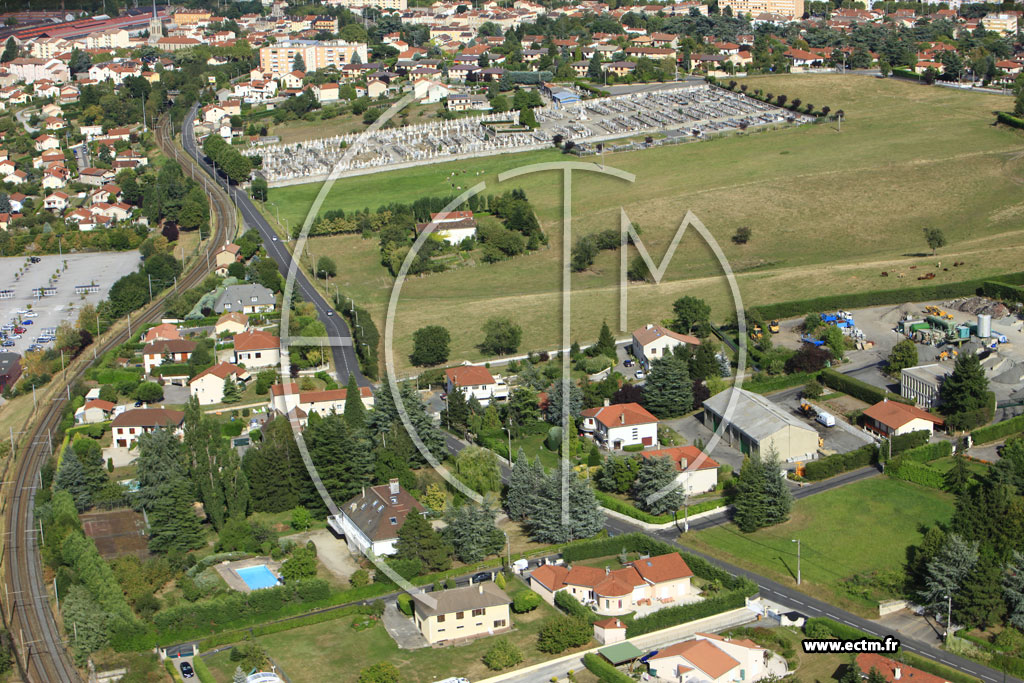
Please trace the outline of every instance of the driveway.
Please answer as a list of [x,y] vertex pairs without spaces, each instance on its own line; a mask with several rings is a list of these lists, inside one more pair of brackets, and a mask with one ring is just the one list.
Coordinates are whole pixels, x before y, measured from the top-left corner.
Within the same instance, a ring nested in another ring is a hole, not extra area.
[[908,609],[904,609],[874,620],[878,624],[883,626],[893,632],[926,643],[932,643],[941,642],[945,629],[944,625],[937,622],[930,613],[923,616],[918,616]]
[[336,538],[326,529],[319,529],[286,536],[281,540],[290,540],[299,545],[305,545],[309,540],[313,541],[317,551],[317,558],[329,572],[340,580],[347,581],[354,572],[359,569],[359,565],[351,553],[346,543]]
[[[709,444],[714,432],[707,428],[693,415],[680,418],[666,420],[661,423],[676,431],[686,439],[688,444],[695,444],[697,440],[701,440],[703,444]],[[718,443],[713,452],[709,454],[718,464],[727,464],[731,466],[734,472],[738,472],[742,466],[744,458],[743,454],[723,440]]]
[[410,650],[428,647],[429,643],[416,627],[412,619],[403,614],[398,610],[396,602],[390,601],[386,604],[382,619],[383,623],[389,635],[393,638],[400,649]]

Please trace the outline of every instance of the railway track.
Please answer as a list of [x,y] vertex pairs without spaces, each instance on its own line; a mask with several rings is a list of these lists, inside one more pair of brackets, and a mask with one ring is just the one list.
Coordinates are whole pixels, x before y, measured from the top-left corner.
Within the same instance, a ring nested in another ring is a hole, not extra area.
[[[41,531],[34,516],[34,501],[42,465],[53,452],[52,435],[60,423],[67,394],[58,394],[30,431],[30,436],[15,464],[14,482],[3,482],[9,485],[5,516],[7,539],[3,560],[4,598],[2,605],[4,622],[14,642],[18,672],[22,680],[43,683],[80,681],[84,679],[74,664],[60,632],[43,578],[40,554]],[[206,258],[198,258],[178,280],[178,288],[186,289],[200,284],[209,271],[212,254],[236,228],[236,212],[227,195],[174,143],[169,119],[164,115],[155,129],[157,141],[163,152],[180,163],[185,175],[205,186],[210,199],[216,230],[207,247]],[[160,295],[146,308],[133,317],[138,326],[159,319],[166,299],[173,292],[169,290]],[[128,339],[128,329],[123,329],[98,342],[97,354],[101,355]],[[80,379],[89,365],[83,358],[60,381],[70,384]]]

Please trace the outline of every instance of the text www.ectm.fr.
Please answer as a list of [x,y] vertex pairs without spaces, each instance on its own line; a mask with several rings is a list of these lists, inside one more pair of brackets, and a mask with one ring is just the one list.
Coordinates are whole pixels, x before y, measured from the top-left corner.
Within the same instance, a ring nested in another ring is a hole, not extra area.
[[899,640],[887,635],[883,640],[866,638],[833,640],[829,639],[806,639],[802,641],[804,653],[863,653],[896,652],[900,646]]

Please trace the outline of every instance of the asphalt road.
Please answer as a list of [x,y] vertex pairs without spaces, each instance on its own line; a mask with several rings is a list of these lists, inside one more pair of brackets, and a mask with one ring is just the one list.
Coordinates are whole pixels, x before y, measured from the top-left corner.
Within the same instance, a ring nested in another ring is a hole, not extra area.
[[[371,386],[371,382],[361,373],[350,330],[344,319],[312,284],[298,265],[293,263],[292,255],[268,223],[258,211],[245,191],[229,183],[225,178],[217,177],[217,181],[222,185],[240,211],[246,226],[259,232],[267,253],[277,264],[280,272],[287,278],[293,267],[295,287],[304,300],[314,304],[319,320],[324,324],[328,339],[323,342],[330,347],[339,384],[346,385],[350,375],[355,375],[359,386]],[[182,124],[181,141],[185,151],[203,167],[212,177],[216,177],[212,166],[201,153],[196,140],[192,124],[195,113],[194,107]],[[281,339],[287,343],[283,330]]]

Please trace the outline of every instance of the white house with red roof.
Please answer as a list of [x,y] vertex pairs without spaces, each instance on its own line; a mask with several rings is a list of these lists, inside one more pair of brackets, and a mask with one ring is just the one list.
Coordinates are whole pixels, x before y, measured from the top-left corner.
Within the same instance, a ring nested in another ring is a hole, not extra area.
[[223,402],[224,396],[223,392],[226,380],[245,383],[250,377],[246,370],[231,363],[221,362],[204,370],[191,379],[188,384],[190,395],[196,398],[200,405],[209,405]]
[[280,338],[262,330],[248,330],[234,336],[234,345],[233,362],[237,364],[244,364],[246,368],[255,368],[273,366],[280,364]]
[[424,507],[400,485],[397,479],[391,479],[389,484],[363,488],[361,493],[340,506],[339,515],[328,515],[328,526],[336,534],[344,538],[351,551],[363,553],[371,552],[376,556],[394,555],[399,531],[409,514],[424,514]]
[[482,406],[487,406],[492,399],[501,400],[508,399],[508,388],[505,382],[494,377],[486,367],[473,365],[464,365],[446,369],[447,382],[446,390],[449,394],[457,389],[462,391],[467,400],[472,396],[476,398]]
[[699,592],[691,584],[692,571],[678,553],[668,553],[663,555],[636,560],[617,570],[580,566],[544,565],[531,572],[529,579],[530,588],[542,596],[547,602],[554,604],[554,595],[564,590],[585,605],[592,605],[598,614],[616,616],[634,612],[647,613],[670,605],[699,601]]
[[884,399],[863,412],[865,427],[885,437],[896,436],[917,431],[926,431],[931,435],[935,426],[942,426],[945,422],[940,418],[916,406]]
[[677,471],[682,474],[681,487],[687,494],[693,495],[713,491],[718,485],[718,473],[720,465],[697,447],[690,445],[653,450],[647,450],[640,452],[643,458],[667,457],[671,459]]
[[64,211],[68,206],[69,195],[60,191],[56,191],[44,198],[44,208],[50,211],[60,213]]
[[772,674],[786,673],[784,665],[779,672],[771,652],[748,639],[738,638],[729,638],[710,633],[697,633],[694,638],[662,648],[647,660],[650,673],[660,681],[676,681],[680,683],[730,683],[734,681],[756,682]]
[[76,424],[93,424],[103,422],[108,419],[115,408],[114,403],[96,398],[89,400],[75,412],[75,420]]
[[180,339],[153,341],[145,346],[142,351],[144,368],[147,375],[154,368],[166,363],[175,364],[186,363],[196,348],[196,342]]
[[580,428],[583,433],[591,436],[605,447],[617,450],[631,445],[654,446],[658,445],[658,419],[637,403],[624,403],[582,410]]
[[649,369],[651,361],[660,359],[673,352],[676,347],[690,345],[700,345],[700,340],[693,336],[674,332],[659,324],[655,323],[645,325],[633,331],[631,351],[643,369]]
[[161,340],[177,340],[181,339],[180,333],[178,329],[174,324],[168,323],[162,323],[149,328],[142,336],[141,342],[148,343]]
[[[323,416],[333,413],[342,414],[345,409],[347,397],[347,388],[328,390],[300,391],[296,382],[270,386],[270,398],[268,408],[288,416],[293,410],[303,425],[308,415],[314,413]],[[370,409],[374,408],[374,396],[370,387],[360,387],[360,398],[365,408]]]

